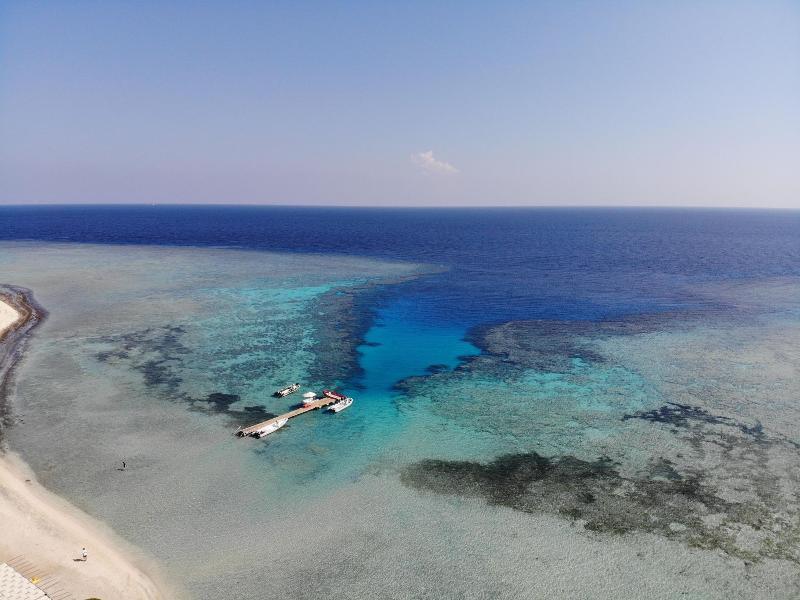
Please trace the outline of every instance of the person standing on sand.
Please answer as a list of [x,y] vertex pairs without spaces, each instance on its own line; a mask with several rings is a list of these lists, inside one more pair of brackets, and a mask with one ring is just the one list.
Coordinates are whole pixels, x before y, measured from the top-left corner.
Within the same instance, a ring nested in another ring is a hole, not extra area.
[[126,468],[126,463],[123,459],[122,464],[122,470],[125,470]]
[[88,555],[87,551],[85,547],[83,547],[81,553],[82,560],[85,562],[87,561]]

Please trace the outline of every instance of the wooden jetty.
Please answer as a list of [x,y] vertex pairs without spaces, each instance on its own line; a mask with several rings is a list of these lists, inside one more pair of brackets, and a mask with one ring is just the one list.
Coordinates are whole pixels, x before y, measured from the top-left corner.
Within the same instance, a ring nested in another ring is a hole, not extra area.
[[302,406],[291,411],[265,421],[237,430],[235,435],[242,436],[248,436],[282,419],[289,419],[305,413],[314,410],[336,403],[338,400],[327,396],[310,403]]

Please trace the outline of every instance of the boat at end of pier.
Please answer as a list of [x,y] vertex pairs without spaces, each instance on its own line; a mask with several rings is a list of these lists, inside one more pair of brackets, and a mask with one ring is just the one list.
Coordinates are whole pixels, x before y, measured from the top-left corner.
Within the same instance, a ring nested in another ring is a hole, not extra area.
[[350,397],[346,397],[340,400],[328,407],[328,410],[332,412],[337,413],[349,407],[355,401]]
[[283,418],[274,422],[267,426],[252,433],[252,436],[256,438],[261,438],[272,433],[276,431],[282,427],[288,422],[288,418]]
[[299,383],[295,383],[282,389],[275,392],[274,395],[276,397],[284,397],[295,392],[301,387]]

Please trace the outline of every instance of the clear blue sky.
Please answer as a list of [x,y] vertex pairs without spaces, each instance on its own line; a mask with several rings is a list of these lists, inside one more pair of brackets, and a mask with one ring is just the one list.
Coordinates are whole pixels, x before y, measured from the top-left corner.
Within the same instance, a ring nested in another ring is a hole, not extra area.
[[184,202],[389,205],[675,205],[800,207],[800,1],[513,2],[264,2],[8,0],[0,3],[0,203],[59,202]]

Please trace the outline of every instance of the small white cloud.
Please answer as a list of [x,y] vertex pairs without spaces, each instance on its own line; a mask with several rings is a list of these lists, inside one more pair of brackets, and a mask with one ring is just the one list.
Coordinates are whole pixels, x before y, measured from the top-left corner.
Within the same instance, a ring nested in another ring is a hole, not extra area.
[[457,168],[447,162],[436,159],[433,155],[433,150],[428,150],[430,151],[413,154],[411,157],[412,162],[425,171],[431,173],[454,174],[460,172]]

